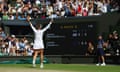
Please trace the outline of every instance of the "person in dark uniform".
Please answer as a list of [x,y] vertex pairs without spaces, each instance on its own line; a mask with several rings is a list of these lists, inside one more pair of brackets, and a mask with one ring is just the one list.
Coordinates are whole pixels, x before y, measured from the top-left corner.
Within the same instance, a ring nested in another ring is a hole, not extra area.
[[[105,64],[105,58],[104,58],[104,49],[103,49],[103,46],[104,46],[104,41],[101,35],[98,36],[98,44],[97,44],[97,56],[98,56],[98,64],[95,65],[99,66],[101,64],[101,66],[105,66],[106,64]],[[102,63],[102,64],[101,63]]]

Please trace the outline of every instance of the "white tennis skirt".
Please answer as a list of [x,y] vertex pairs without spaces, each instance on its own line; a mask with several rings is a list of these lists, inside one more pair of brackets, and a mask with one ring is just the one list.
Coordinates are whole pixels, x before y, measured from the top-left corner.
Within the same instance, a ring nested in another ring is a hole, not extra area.
[[44,49],[44,47],[43,40],[35,40],[33,45],[33,49]]

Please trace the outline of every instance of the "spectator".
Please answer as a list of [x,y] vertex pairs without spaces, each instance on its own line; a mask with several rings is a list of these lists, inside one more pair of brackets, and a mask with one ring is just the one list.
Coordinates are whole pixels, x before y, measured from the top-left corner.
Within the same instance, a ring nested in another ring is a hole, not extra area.
[[10,14],[8,18],[8,20],[14,20],[16,18],[12,15],[14,14]]
[[17,37],[15,41],[16,43],[16,56],[20,56],[19,50],[20,50],[19,42],[20,44],[20,42],[18,38]]
[[3,29],[2,28],[1,26],[0,29],[0,37],[3,41],[4,39],[5,41],[6,35]]
[[8,48],[8,52],[10,56],[15,56],[16,55],[15,50],[16,52],[16,41],[15,43],[16,38],[15,35],[11,35],[11,37],[9,37]]
[[4,56],[6,53],[6,44],[3,39],[2,41],[1,39],[1,52]]
[[23,39],[21,39],[19,43],[19,48],[20,46],[19,51],[22,56],[26,55],[25,54],[25,50],[26,52],[25,46],[26,46]]
[[64,7],[65,13],[65,15],[63,16],[67,17],[71,16],[70,8],[69,4],[67,7],[67,3]]
[[102,11],[101,9],[102,13],[107,13],[107,2],[104,0],[103,0]]
[[8,4],[5,2],[4,1],[3,10],[4,13],[8,11],[9,9]]
[[0,8],[0,20],[1,20],[3,15],[1,6]]
[[3,20],[8,20],[9,16],[8,17],[7,13],[4,13],[2,17]]
[[82,16],[82,7],[79,3],[77,10],[77,16]]
[[36,0],[35,3],[39,8],[41,5],[41,4],[40,0]]
[[63,17],[65,16],[65,12],[63,7],[60,12],[60,16]]
[[47,14],[48,16],[52,15],[53,11],[53,7],[50,5],[48,5],[47,8]]
[[22,13],[19,17],[18,15],[18,20],[26,20],[26,18]]
[[57,0],[56,4],[58,8],[56,8],[60,11],[63,7],[63,0]]
[[113,49],[113,35],[111,34],[109,34],[109,36],[107,40],[107,41],[109,52],[112,56],[114,52]]
[[117,48],[118,50],[120,46],[119,47],[120,40],[119,42],[119,37],[117,31],[113,31],[113,47],[114,55],[116,55]]
[[33,50],[30,44],[28,42],[25,47],[26,49],[26,55],[28,56],[32,56],[33,54]]
[[52,14],[48,17],[51,18],[58,18],[57,14],[55,12],[51,13]]
[[86,51],[86,56],[90,55],[94,55],[94,47],[92,43],[90,41],[88,44],[87,53]]

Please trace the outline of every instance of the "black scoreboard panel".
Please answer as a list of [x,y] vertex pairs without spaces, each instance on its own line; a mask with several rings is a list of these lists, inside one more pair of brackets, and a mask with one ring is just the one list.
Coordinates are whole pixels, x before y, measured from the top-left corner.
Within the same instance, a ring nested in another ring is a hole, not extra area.
[[54,55],[85,55],[87,48],[88,45],[87,45],[89,41],[95,42],[96,40],[96,31],[97,33],[96,29],[97,30],[96,26],[96,22],[76,22],[74,23],[66,23],[56,24],[52,24],[51,28],[45,33],[45,54]]

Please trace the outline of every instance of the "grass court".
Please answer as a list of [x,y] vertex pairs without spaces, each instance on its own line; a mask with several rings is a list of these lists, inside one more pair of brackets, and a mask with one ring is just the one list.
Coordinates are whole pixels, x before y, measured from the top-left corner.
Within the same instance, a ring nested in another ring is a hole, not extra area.
[[41,70],[38,63],[36,68],[34,68],[33,69],[32,64],[0,64],[0,72],[120,72],[120,66],[118,65],[111,65],[101,66],[97,66],[94,64],[44,64],[44,68],[42,69]]

